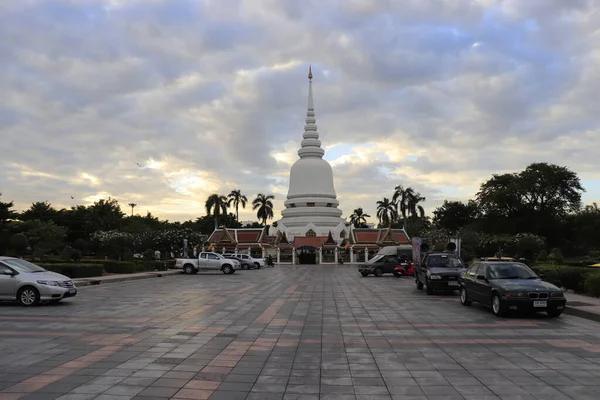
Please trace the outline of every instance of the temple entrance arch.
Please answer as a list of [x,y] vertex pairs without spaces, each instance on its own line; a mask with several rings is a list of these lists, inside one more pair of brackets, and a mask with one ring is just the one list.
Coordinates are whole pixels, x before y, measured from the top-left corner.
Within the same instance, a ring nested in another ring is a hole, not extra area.
[[298,258],[298,264],[317,264],[317,249],[312,246],[303,246],[296,249]]

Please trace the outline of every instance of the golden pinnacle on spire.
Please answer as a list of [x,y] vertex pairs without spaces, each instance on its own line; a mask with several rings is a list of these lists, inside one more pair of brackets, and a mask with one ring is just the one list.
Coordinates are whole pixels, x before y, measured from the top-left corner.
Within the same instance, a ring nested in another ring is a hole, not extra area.
[[309,80],[312,80],[313,77],[311,65],[309,65],[309,71],[308,76]]

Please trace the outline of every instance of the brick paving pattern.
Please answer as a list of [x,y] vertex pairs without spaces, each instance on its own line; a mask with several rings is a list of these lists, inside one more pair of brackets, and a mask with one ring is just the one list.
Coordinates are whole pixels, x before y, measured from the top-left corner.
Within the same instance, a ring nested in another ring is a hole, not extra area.
[[480,306],[462,307],[454,295],[429,296],[416,290],[413,280],[391,276],[363,278],[351,267],[284,266],[255,271],[240,271],[230,277],[217,273],[202,273],[192,276],[176,276],[81,288],[79,296],[56,305],[27,308],[5,303],[0,304],[0,400],[25,399],[62,400],[119,399],[329,400],[518,399],[600,399],[600,324],[567,315],[555,320],[542,316],[516,316],[500,320]]

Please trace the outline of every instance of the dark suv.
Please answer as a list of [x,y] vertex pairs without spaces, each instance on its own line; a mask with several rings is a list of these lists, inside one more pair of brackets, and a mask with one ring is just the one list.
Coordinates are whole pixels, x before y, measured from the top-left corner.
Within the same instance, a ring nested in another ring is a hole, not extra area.
[[359,273],[364,277],[368,276],[369,274],[373,274],[378,277],[386,273],[394,273],[394,269],[399,263],[396,256],[384,255],[376,255],[371,259],[364,264],[361,264],[358,268]]
[[459,278],[466,268],[463,262],[457,254],[452,252],[430,252],[425,255],[421,263],[416,266],[415,274],[417,288],[421,291],[425,285],[427,294],[431,295],[436,291],[449,291],[460,290]]

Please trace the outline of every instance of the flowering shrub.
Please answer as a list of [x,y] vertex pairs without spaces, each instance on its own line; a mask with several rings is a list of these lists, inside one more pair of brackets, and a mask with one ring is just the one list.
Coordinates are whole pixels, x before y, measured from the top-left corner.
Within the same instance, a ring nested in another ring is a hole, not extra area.
[[126,249],[132,250],[137,253],[141,253],[149,249],[156,250],[160,250],[163,256],[167,255],[172,251],[176,252],[183,247],[183,240],[187,238],[190,253],[194,246],[201,246],[203,237],[200,233],[188,228],[180,228],[182,229],[158,230],[151,230],[136,234],[133,234],[116,230],[106,231],[98,231],[91,235],[92,242],[96,243],[101,251],[108,253],[112,257],[123,252]]

